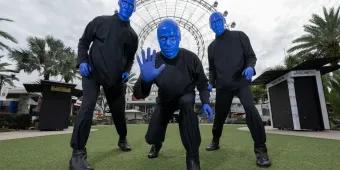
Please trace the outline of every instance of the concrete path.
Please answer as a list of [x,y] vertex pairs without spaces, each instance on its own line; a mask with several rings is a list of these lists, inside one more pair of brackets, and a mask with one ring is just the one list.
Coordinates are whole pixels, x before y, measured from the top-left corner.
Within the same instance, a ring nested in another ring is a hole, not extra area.
[[[328,139],[340,140],[340,131],[329,130],[319,131],[295,131],[281,130],[267,126],[264,128],[266,129],[266,133],[275,134],[285,135],[298,136],[309,137],[313,138]],[[242,127],[237,129],[244,131],[249,131],[248,127]]]
[[[72,133],[73,129],[73,127],[69,127],[69,128],[62,131],[48,131],[30,130],[24,130],[5,132],[0,132],[0,141],[5,140],[15,139],[24,138],[37,137],[42,136],[57,135],[64,134],[68,134]],[[95,131],[98,129],[91,129],[91,131]]]

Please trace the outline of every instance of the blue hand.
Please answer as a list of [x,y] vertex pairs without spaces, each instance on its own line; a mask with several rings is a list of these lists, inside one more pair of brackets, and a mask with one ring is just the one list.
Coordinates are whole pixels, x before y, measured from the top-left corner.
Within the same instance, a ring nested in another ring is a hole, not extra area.
[[212,92],[213,87],[209,82],[208,84],[208,91],[211,92]]
[[158,77],[160,73],[164,70],[165,66],[163,63],[159,68],[155,68],[155,64],[156,52],[157,51],[153,50],[153,54],[151,54],[151,49],[149,48],[147,48],[147,56],[145,56],[145,50],[142,50],[141,55],[142,53],[142,60],[141,62],[141,57],[138,56],[137,59],[140,69],[141,75],[142,80],[146,82],[151,82],[156,78]]
[[242,74],[247,80],[251,81],[253,76],[254,76],[254,69],[253,68],[249,66],[250,67],[248,67],[245,69],[244,70],[242,73]]
[[214,113],[212,109],[209,104],[203,104],[203,107],[202,108],[207,117],[209,122],[211,122],[213,119]]
[[91,68],[89,64],[87,63],[81,63],[79,66],[79,68],[81,76],[86,77],[88,77],[89,76],[91,72]]
[[129,73],[127,72],[123,72],[122,75],[122,82],[125,83],[127,82],[129,77]]

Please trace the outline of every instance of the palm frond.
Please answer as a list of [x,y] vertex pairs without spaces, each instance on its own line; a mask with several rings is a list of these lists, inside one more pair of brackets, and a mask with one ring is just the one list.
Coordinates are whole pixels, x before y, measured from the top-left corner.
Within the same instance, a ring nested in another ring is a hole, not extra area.
[[14,43],[17,43],[17,41],[14,37],[9,34],[5,32],[0,30],[0,37],[4,37],[2,38],[7,39]]

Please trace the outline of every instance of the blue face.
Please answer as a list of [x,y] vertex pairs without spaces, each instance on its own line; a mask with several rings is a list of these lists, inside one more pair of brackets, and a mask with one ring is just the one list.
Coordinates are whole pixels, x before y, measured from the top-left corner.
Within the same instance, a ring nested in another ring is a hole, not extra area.
[[180,31],[180,30],[176,22],[170,19],[165,19],[158,25],[157,32],[158,41],[160,46],[161,52],[166,58],[171,59],[175,58],[177,55],[179,51],[179,46],[181,38]]
[[123,20],[124,21],[129,21],[129,19],[134,11],[135,7],[135,0],[119,0],[118,4],[119,6],[119,13],[118,11],[119,18]]
[[222,14],[218,12],[214,12],[210,17],[209,19],[210,27],[215,33],[218,36],[224,33],[225,29],[225,19]]

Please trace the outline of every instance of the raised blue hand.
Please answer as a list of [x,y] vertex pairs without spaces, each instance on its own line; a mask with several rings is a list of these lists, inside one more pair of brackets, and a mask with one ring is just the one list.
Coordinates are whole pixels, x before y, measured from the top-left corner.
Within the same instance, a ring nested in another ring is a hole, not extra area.
[[211,122],[213,120],[214,114],[214,113],[212,109],[209,104],[203,104],[202,108],[207,117],[209,122]]
[[[143,58],[139,57],[138,55],[137,60],[140,68],[141,76],[142,80],[146,82],[151,82],[156,78],[158,77],[160,73],[164,70],[165,66],[163,63],[159,68],[155,68],[155,64],[156,52],[154,49],[152,55],[151,53],[151,49],[149,48],[147,48],[147,55],[145,55],[145,50],[142,50],[141,54]],[[142,62],[141,60],[142,59]]]
[[127,72],[123,72],[122,75],[122,82],[125,83],[128,81],[129,77],[129,73]]
[[212,92],[213,87],[209,82],[208,84],[208,91],[211,92]]
[[251,81],[253,76],[254,76],[254,69],[253,68],[249,66],[250,67],[248,67],[245,69],[244,70],[242,73],[242,74],[247,80]]
[[81,63],[79,66],[79,68],[81,76],[86,77],[88,77],[89,76],[91,72],[91,68],[89,64],[87,63]]

